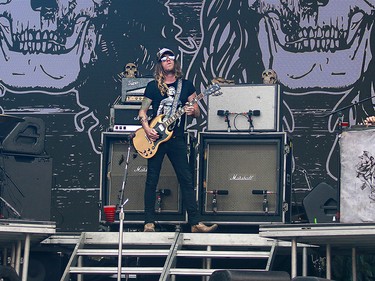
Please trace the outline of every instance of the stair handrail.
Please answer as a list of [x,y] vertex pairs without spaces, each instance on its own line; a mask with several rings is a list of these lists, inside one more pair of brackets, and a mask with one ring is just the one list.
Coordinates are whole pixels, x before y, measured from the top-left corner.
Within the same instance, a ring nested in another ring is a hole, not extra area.
[[70,273],[70,269],[71,267],[76,265],[77,263],[78,258],[77,254],[78,250],[83,248],[85,237],[86,232],[82,232],[78,241],[73,251],[65,269],[61,279],[59,280],[62,281],[69,281]]
[[176,264],[177,251],[182,247],[183,235],[178,231],[176,231],[175,234],[174,240],[171,245],[168,255],[164,264],[163,272],[161,274],[159,278],[159,281],[169,281],[170,279],[170,270],[173,266],[174,268]]

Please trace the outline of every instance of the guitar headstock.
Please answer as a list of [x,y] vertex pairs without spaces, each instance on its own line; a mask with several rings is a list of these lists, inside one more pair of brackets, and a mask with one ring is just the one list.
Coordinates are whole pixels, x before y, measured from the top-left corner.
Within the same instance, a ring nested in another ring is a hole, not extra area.
[[215,83],[215,84],[209,86],[204,92],[205,95],[209,95],[218,96],[222,94],[222,92],[220,90],[221,88],[219,84]]

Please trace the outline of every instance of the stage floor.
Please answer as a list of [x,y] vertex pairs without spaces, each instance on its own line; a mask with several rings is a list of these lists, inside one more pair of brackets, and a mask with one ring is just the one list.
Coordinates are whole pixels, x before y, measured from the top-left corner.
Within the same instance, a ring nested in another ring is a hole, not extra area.
[[[19,220],[9,219],[0,219],[0,245],[3,249],[3,254],[7,254],[8,249],[11,251],[11,259],[10,263],[17,273],[17,274],[21,274],[20,266],[21,268],[21,257],[23,257],[22,281],[26,281],[27,279],[30,250],[31,244],[37,244],[51,235],[56,233],[56,226],[55,222],[45,221]],[[23,256],[21,252],[22,248],[24,249]]]
[[273,238],[283,240],[290,241],[294,239],[301,243],[311,244],[323,246],[329,244],[333,247],[350,249],[354,246],[358,250],[366,252],[375,252],[375,223],[357,223],[353,224],[329,223],[321,223],[319,224],[295,224],[273,225],[264,225],[260,226],[259,233],[261,237]]
[[292,270],[291,271],[292,278],[297,276],[297,243],[303,243],[325,247],[327,262],[327,269],[326,275],[327,279],[331,279],[331,255],[332,251],[340,251],[347,250],[351,252],[352,257],[353,281],[356,281],[356,257],[357,253],[364,253],[366,254],[375,252],[375,223],[355,223],[351,224],[347,223],[327,223],[325,224],[296,224],[274,225],[261,225],[259,231],[259,235],[262,237],[277,239],[292,242],[291,257]]

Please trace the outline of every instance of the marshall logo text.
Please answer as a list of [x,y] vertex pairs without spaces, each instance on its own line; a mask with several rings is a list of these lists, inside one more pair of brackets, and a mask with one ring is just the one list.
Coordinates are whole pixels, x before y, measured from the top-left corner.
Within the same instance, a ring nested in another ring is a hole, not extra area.
[[254,181],[256,180],[256,176],[255,175],[251,175],[235,174],[231,174],[233,175],[229,175],[229,180],[232,181]]
[[147,167],[145,166],[137,166],[133,171],[136,173],[146,173],[147,171]]

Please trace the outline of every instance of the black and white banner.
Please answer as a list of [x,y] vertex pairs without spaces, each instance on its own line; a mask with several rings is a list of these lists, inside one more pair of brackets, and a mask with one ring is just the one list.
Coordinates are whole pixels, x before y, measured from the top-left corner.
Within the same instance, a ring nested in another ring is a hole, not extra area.
[[375,129],[365,129],[361,130],[346,131],[341,134],[340,143],[341,169],[340,211],[341,222],[348,223],[373,222],[375,221],[375,136]]

